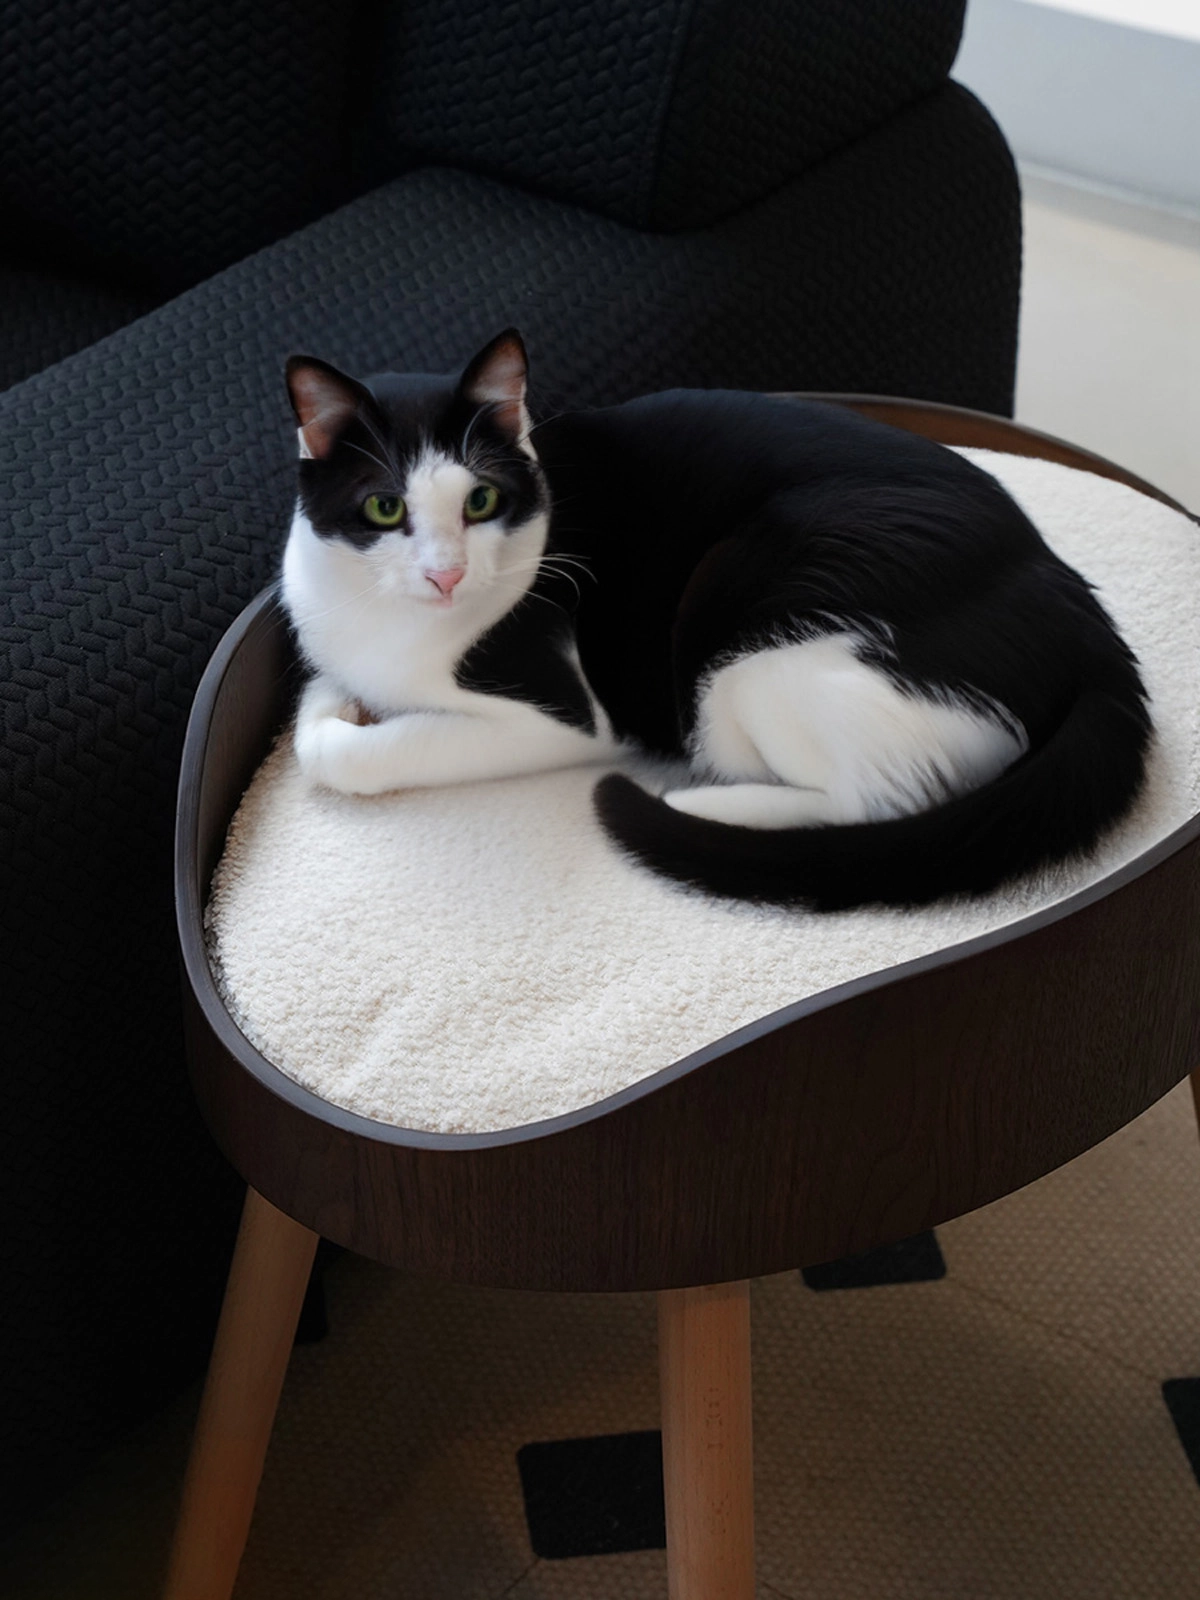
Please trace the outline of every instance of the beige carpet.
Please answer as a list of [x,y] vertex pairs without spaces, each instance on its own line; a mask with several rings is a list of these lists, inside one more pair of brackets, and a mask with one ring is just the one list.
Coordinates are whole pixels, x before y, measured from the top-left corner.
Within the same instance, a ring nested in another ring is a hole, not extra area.
[[[936,1231],[947,1273],[937,1281],[815,1292],[794,1272],[756,1283],[753,1303],[760,1594],[780,1600],[1109,1600],[1193,1600],[1200,1591],[1200,1492],[1160,1392],[1161,1380],[1200,1375],[1200,1147],[1186,1085],[1107,1143],[1025,1191]],[[515,1455],[521,1445],[657,1427],[653,1297],[527,1295],[426,1285],[345,1256],[328,1273],[331,1334],[294,1355],[236,1600],[638,1600],[666,1596],[662,1551],[539,1561],[531,1552]],[[147,1600],[156,1594],[195,1395],[109,1459],[81,1490],[0,1555],[0,1592],[9,1600]]]

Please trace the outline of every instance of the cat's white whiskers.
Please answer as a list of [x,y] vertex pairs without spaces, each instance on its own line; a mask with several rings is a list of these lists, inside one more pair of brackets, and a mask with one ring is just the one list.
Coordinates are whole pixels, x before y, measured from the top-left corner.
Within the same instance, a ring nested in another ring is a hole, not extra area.
[[488,407],[483,407],[473,413],[469,419],[463,434],[460,446],[460,454],[465,464],[468,462],[468,452],[471,433],[476,423],[485,410],[492,409]]
[[542,417],[539,421],[533,424],[528,431],[528,437],[530,437],[542,428],[568,414],[566,411],[561,411],[551,415]]
[[517,604],[522,604],[526,601],[538,601],[550,605],[552,609],[560,609],[555,602],[548,596],[540,594],[531,588],[524,592]]
[[342,610],[347,606],[361,600],[365,602],[361,610],[365,611],[367,602],[381,590],[378,577],[373,577],[371,583],[357,593],[347,596],[335,604],[320,611],[306,612],[306,620],[315,622],[323,620]]
[[556,573],[570,583],[575,592],[577,600],[582,601],[582,592],[579,584],[573,575],[564,567],[557,564],[552,557],[543,557],[538,564],[538,569]]
[[[525,561],[511,563],[505,570],[505,576],[517,580],[530,577],[536,580],[536,576],[542,566],[542,558],[535,557]],[[519,598],[539,600],[556,609],[561,609],[556,602],[548,596],[536,593],[532,584],[528,584]]]
[[388,459],[388,463],[383,470],[392,472],[398,481],[403,477],[403,473],[395,457],[390,442],[380,437],[369,417],[364,415],[362,419],[371,437]]
[[533,557],[523,561],[514,561],[507,565],[505,569],[506,575],[517,578],[529,575],[535,576],[540,569],[542,564],[541,558]]
[[470,456],[464,455],[464,463],[468,469],[480,476],[486,476],[490,470],[508,465],[519,466],[527,466],[528,458],[519,453],[503,451],[492,445],[484,444]]
[[588,563],[581,559],[556,553],[548,553],[541,558],[543,564],[563,568],[570,566],[576,567],[585,575],[594,581],[598,581],[595,574]]
[[378,465],[383,472],[390,475],[394,474],[394,469],[372,452],[350,441],[345,441],[350,448],[356,450]]

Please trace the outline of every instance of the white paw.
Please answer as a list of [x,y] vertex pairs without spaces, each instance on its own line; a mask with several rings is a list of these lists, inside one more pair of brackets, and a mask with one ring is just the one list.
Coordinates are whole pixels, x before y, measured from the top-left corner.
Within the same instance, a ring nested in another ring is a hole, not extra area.
[[362,792],[358,785],[360,763],[355,746],[356,736],[361,736],[365,730],[335,715],[303,717],[297,721],[294,737],[295,751],[300,770],[311,783],[345,793]]

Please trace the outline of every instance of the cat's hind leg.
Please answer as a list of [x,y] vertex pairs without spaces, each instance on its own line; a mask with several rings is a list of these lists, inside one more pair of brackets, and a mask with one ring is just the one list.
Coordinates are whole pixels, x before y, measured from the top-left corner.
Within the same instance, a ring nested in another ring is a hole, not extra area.
[[863,639],[853,633],[841,632],[755,651],[715,671],[701,689],[691,752],[698,767],[726,783],[664,796],[676,809],[759,828],[868,822],[915,813],[988,782],[1024,752],[1024,731],[998,708],[979,707],[901,687],[890,674],[862,656]]
[[676,810],[715,821],[761,828],[782,828],[825,824],[840,820],[829,795],[830,762],[816,740],[806,735],[802,719],[790,729],[786,777],[762,747],[765,741],[774,753],[779,741],[770,725],[784,685],[770,680],[779,674],[763,668],[758,654],[734,662],[714,672],[701,689],[691,753],[699,770],[727,781],[668,792],[663,798]]

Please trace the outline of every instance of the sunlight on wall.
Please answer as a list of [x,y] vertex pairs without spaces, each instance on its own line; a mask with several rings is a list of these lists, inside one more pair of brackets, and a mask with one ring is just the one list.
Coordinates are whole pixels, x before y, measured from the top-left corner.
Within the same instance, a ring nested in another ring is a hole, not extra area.
[[1106,21],[1187,39],[1200,40],[1200,0],[1028,0],[1033,4],[1055,10],[1068,11]]

